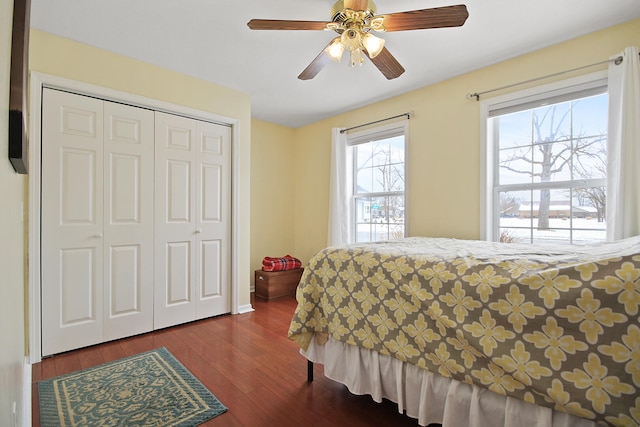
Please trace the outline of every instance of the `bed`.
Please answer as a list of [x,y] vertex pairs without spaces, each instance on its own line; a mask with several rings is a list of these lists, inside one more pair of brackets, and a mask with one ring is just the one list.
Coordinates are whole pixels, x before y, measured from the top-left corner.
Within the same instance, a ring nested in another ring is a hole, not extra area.
[[310,362],[324,364],[324,375],[346,385],[355,394],[370,394],[376,402],[384,398],[397,402],[399,411],[417,419],[419,424],[441,423],[444,427],[473,426],[534,426],[583,427],[599,425],[640,426],[640,236],[616,242],[582,246],[544,246],[416,237],[394,241],[329,247],[312,256],[297,288],[297,307],[290,324],[289,337],[299,345],[302,353]]

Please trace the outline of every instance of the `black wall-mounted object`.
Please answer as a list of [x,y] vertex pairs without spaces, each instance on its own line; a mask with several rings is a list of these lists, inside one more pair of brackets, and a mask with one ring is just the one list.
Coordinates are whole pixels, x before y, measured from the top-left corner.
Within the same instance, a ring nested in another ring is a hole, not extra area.
[[30,16],[30,0],[14,0],[12,36],[9,107],[8,138],[8,157],[16,172],[23,174],[28,173],[28,148],[27,115],[28,59]]

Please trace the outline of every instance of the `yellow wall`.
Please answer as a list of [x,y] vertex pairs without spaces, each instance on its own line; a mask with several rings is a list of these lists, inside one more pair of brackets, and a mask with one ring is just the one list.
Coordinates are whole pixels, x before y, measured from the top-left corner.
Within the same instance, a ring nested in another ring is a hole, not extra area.
[[26,259],[25,255],[26,229],[25,213],[27,180],[24,175],[16,174],[7,157],[8,147],[8,115],[10,55],[13,0],[0,0],[0,243],[0,339],[2,348],[0,350],[0,425],[10,425],[14,401],[16,405],[16,413],[19,421],[29,406],[29,402],[22,402],[23,390],[23,371],[25,351],[25,291],[26,287],[25,268]]
[[296,257],[294,249],[294,232],[295,216],[293,211],[295,182],[294,171],[294,130],[289,128],[258,120],[252,120],[252,127],[251,166],[252,170],[251,187],[251,265],[254,270],[261,269],[261,259],[266,256],[279,257],[289,254]]
[[[295,130],[295,251],[304,261],[326,245],[331,131],[331,127],[349,127],[413,110],[416,114],[410,121],[409,144],[407,154],[407,199],[408,233],[413,236],[417,235],[477,239],[480,235],[480,120],[479,103],[465,98],[466,93],[485,90],[550,74],[605,60],[631,45],[640,45],[640,20],[635,20],[624,24],[578,38],[426,87],[388,100],[377,103]],[[581,72],[585,74],[599,69],[592,68]]]
[[30,44],[30,70],[36,71],[98,86],[188,107],[194,109],[234,118],[239,120],[239,138],[234,143],[234,149],[239,161],[235,172],[239,174],[239,178],[236,204],[237,208],[239,237],[237,250],[238,260],[239,306],[250,304],[250,190],[251,146],[250,139],[251,125],[249,96],[240,92],[167,70],[158,67],[40,31],[32,30]]

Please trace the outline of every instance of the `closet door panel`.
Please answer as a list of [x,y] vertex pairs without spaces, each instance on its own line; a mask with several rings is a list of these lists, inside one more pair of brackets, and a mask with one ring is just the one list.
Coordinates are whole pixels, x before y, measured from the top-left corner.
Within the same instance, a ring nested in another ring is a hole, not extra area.
[[222,263],[223,258],[222,249],[222,242],[218,240],[212,240],[208,241],[201,241],[200,246],[200,254],[201,252],[199,271],[200,269],[200,290],[199,299],[206,300],[219,297],[225,294],[223,287],[223,273],[224,269]]
[[79,149],[63,147],[59,150],[62,175],[60,182],[60,200],[62,204],[60,215],[61,225],[89,225],[98,226],[97,209],[99,202],[97,198],[96,180],[98,179],[96,170],[98,153],[94,150]]
[[196,309],[196,319],[204,318],[230,312],[230,270],[231,232],[230,209],[231,203],[230,193],[231,183],[231,129],[225,126],[199,121],[197,125],[197,158],[198,172],[196,184],[197,199],[197,244],[196,251],[198,282]]
[[191,180],[192,171],[191,173],[192,162],[187,160],[168,160],[166,163],[167,187],[167,192],[165,196],[167,201],[165,217],[167,222],[174,225],[181,224],[188,226],[192,224],[192,193]]
[[150,110],[104,101],[104,157],[105,255],[104,296],[105,316],[104,337],[106,341],[150,331],[153,327],[154,207],[154,125],[154,113]]
[[203,164],[201,167],[202,201],[200,216],[201,223],[220,223],[223,219],[222,213],[223,201],[221,200],[224,195],[222,187],[223,181],[223,168],[219,165],[211,165]]
[[112,153],[109,160],[110,186],[108,205],[110,209],[111,224],[124,225],[140,224],[141,220],[140,216],[142,195],[141,194],[141,177],[143,158],[139,155]]
[[184,304],[188,304],[192,302],[192,290],[190,272],[190,266],[192,262],[191,252],[192,244],[189,240],[182,242],[168,242],[166,250],[167,257],[166,268],[166,278],[167,284],[164,305],[167,307],[171,307]]
[[102,186],[103,164],[102,140],[103,130],[103,101],[51,89],[43,89],[42,131],[42,183],[41,248],[42,354],[45,356],[102,342],[103,332],[103,307],[102,302],[103,282],[103,191]]
[[72,328],[77,325],[100,322],[96,315],[96,296],[96,289],[100,287],[95,276],[96,259],[95,252],[92,248],[75,248],[73,249],[61,249],[60,254],[60,271],[61,275],[60,298],[60,327],[65,328]]
[[196,122],[187,118],[156,112],[155,119],[156,133],[156,175],[155,204],[156,218],[154,320],[154,328],[160,328],[195,320],[195,261],[194,259],[196,237],[195,199],[194,195]]
[[108,301],[109,302],[108,311],[111,317],[126,316],[142,311],[141,302],[141,295],[144,291],[140,283],[139,269],[141,253],[140,245],[128,245],[130,246],[111,247],[109,264],[111,268],[109,273],[110,275],[110,280],[108,288],[110,293]]

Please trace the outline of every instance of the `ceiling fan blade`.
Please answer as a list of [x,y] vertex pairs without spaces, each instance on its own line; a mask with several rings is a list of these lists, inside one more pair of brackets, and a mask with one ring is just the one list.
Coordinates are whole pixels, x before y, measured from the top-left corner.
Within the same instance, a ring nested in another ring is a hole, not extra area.
[[344,9],[350,9],[356,11],[364,11],[368,10],[368,5],[369,1],[367,0],[344,0]]
[[303,80],[309,80],[314,78],[331,60],[328,56],[323,49],[317,57],[302,71],[298,77],[298,79]]
[[255,30],[325,30],[328,22],[316,21],[307,21],[285,20],[252,19],[247,24],[250,29]]
[[450,6],[410,11],[381,15],[384,19],[383,24],[387,32],[423,29],[463,26],[468,16],[468,12],[465,5]]
[[[403,67],[388,50],[386,47],[375,57],[370,59],[374,64],[382,73],[389,81],[396,78],[403,74],[406,71]],[[369,57],[367,53],[367,59]]]

